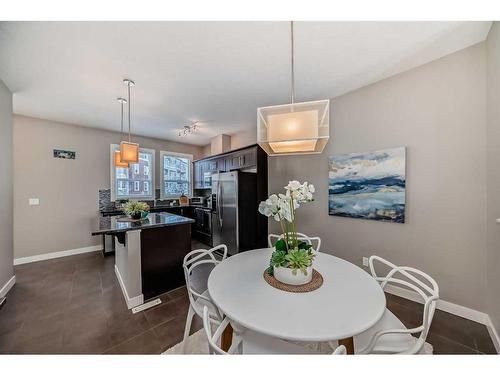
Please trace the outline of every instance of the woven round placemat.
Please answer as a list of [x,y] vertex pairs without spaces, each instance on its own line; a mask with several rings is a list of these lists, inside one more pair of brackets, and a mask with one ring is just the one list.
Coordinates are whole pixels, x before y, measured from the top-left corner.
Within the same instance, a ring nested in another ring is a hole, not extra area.
[[277,280],[272,276],[267,273],[267,271],[264,271],[263,276],[266,282],[273,287],[284,291],[296,293],[304,293],[313,291],[319,288],[323,283],[323,278],[321,274],[313,268],[312,280],[309,283],[301,285],[292,285],[283,283]]

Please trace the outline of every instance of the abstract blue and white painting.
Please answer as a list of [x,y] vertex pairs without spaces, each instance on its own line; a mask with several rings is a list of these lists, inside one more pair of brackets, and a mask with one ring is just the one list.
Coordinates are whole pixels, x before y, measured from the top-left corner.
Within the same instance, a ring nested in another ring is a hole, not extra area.
[[404,223],[405,219],[405,179],[406,151],[405,147],[395,148],[371,152],[346,154],[329,157],[329,214],[338,216]]

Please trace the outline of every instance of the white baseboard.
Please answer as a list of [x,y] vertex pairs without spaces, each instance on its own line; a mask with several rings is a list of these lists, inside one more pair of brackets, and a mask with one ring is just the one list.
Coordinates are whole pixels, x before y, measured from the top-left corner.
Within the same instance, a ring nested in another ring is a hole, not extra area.
[[130,298],[127,291],[120,273],[118,267],[115,265],[114,269],[120,286],[126,302],[128,310],[129,309],[131,309],[144,303],[144,299],[143,294]]
[[[489,323],[489,316],[485,313],[463,306],[439,299],[437,306],[437,309],[474,321],[486,325]],[[422,304],[422,299],[416,292],[400,287],[392,285],[388,285],[385,287],[385,291],[391,294],[414,301]]]
[[19,265],[27,263],[35,262],[57,258],[86,253],[91,252],[98,251],[102,251],[102,245],[95,245],[97,246],[92,246],[74,249],[62,251],[47,253],[28,257],[14,258],[14,265]]
[[[437,304],[437,309],[474,321],[485,325],[487,328],[494,345],[498,353],[500,353],[500,340],[498,332],[494,326],[488,314],[463,306],[443,300],[439,300]],[[391,294],[410,300],[420,303],[422,303],[421,297],[415,292],[407,289],[392,285],[387,285],[384,290]]]
[[5,297],[10,290],[14,285],[16,281],[16,276],[14,275],[1,287],[0,292],[0,298],[1,298]]

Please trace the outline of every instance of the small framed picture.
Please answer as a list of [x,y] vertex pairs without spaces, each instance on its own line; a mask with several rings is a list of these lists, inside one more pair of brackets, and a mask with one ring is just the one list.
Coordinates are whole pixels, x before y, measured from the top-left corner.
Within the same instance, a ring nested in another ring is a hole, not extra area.
[[55,149],[54,148],[53,153],[54,158],[73,159],[77,158],[76,157],[76,152],[72,151]]

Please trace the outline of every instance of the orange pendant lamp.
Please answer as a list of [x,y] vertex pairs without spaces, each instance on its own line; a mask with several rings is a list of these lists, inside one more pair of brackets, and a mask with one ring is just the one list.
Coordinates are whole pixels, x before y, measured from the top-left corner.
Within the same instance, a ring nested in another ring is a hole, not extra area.
[[[129,163],[125,161],[122,161],[121,157],[121,153],[119,149],[114,152],[114,163],[116,167],[124,168],[128,168],[129,167]],[[119,97],[121,98],[117,98],[117,101],[120,103],[121,107],[121,140],[123,140],[123,104],[128,102],[127,101],[126,99]]]
[[128,118],[129,132],[128,141],[121,141],[120,146],[120,155],[123,162],[133,163],[137,163],[139,160],[139,144],[131,142],[131,124],[130,117],[131,119],[130,104],[131,106],[130,97],[130,88],[135,85],[135,82],[129,79],[124,79],[123,82],[127,86],[128,96]]

